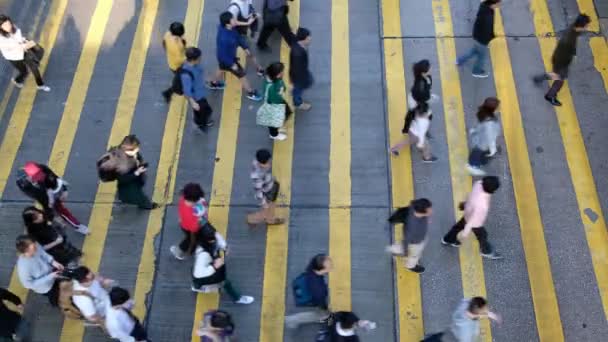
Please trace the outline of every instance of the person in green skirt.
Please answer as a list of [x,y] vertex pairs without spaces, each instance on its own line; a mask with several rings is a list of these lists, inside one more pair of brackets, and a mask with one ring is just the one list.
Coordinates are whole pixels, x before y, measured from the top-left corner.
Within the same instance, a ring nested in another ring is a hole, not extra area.
[[149,210],[157,208],[158,204],[151,201],[147,195],[143,191],[146,179],[146,173],[148,164],[144,161],[140,151],[140,142],[135,135],[127,135],[120,144],[120,148],[126,155],[126,156],[134,161],[134,166],[130,168],[128,172],[117,174],[117,187],[118,197],[121,202],[127,204],[133,204],[142,209]]

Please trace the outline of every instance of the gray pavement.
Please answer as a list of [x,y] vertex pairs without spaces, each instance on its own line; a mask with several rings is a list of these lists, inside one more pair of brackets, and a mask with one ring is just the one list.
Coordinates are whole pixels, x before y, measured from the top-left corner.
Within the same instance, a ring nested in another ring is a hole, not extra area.
[[[351,241],[352,307],[362,317],[379,322],[378,330],[361,335],[363,341],[395,341],[399,327],[396,312],[397,299],[394,287],[394,263],[383,251],[393,235],[385,221],[391,206],[382,42],[382,20],[379,1],[351,0],[349,4],[350,83],[352,180]],[[601,341],[608,329],[555,113],[529,78],[543,69],[528,3],[505,1],[502,13],[539,204],[560,313],[566,341]],[[312,29],[311,66],[317,83],[305,95],[313,104],[312,111],[296,116],[292,177],[292,192],[286,285],[286,314],[296,312],[289,284],[306,266],[311,255],[329,251],[329,182],[331,58],[332,51],[330,3],[301,1],[301,26]],[[107,144],[142,1],[116,0],[94,71],[65,174],[71,185],[69,206],[83,222],[88,222],[97,189],[94,162]],[[16,171],[26,160],[48,160],[96,1],[70,1],[45,77],[53,92],[38,95],[5,192],[0,200],[0,286],[8,286],[15,259],[13,240],[22,230],[19,213],[29,203],[14,185]],[[227,236],[231,251],[227,259],[230,280],[243,292],[257,298],[251,306],[237,306],[223,295],[219,307],[233,313],[240,341],[258,341],[266,239],[266,229],[248,230],[243,217],[256,207],[248,174],[253,155],[259,147],[272,148],[265,129],[255,126],[256,105],[243,97],[239,125]],[[462,280],[457,250],[440,247],[439,239],[454,222],[451,178],[442,102],[433,105],[432,144],[438,163],[423,164],[413,152],[414,193],[433,200],[435,214],[430,229],[429,243],[422,260],[428,271],[421,276],[424,330],[428,333],[439,331],[449,324],[451,312],[462,298]],[[506,258],[502,262],[484,261],[485,284],[492,307],[503,315],[504,324],[492,328],[494,341],[539,341],[538,333],[506,147],[501,139],[502,153],[489,166],[489,171],[499,176],[503,185],[493,200],[492,212],[487,223],[491,240]],[[197,297],[190,289],[190,261],[177,262],[168,249],[182,237],[177,225],[177,208],[172,204],[166,208],[162,232],[155,238],[156,276],[148,299],[146,324],[152,341],[189,341]],[[143,141],[142,152],[151,166],[145,191],[152,193],[167,110],[159,94],[171,81],[160,41],[170,22],[184,18],[188,0],[161,0],[140,86],[131,130]],[[608,118],[603,111],[608,99],[600,73],[595,69],[587,38],[580,40],[578,59],[573,67],[569,83],[603,211],[608,214],[608,180],[602,176],[608,165],[605,143]],[[149,213],[115,204],[99,272],[118,280],[121,285],[133,291]],[[433,92],[442,97],[431,1],[401,1],[402,37],[407,89],[412,85],[411,64],[427,57],[433,66]],[[196,133],[189,112],[179,157],[175,196],[184,184],[196,180],[211,194],[218,134],[217,125],[206,134]],[[63,318],[38,295],[29,295],[26,312],[35,330],[35,341],[58,342]],[[473,79],[465,68],[459,73],[467,128],[473,124],[475,109],[484,98],[495,94],[493,77],[483,80]],[[203,64],[208,74],[215,70],[215,36],[218,15],[224,8],[224,2],[206,1],[199,45],[203,51]],[[470,34],[479,1],[451,1],[456,49],[460,54],[471,45]],[[34,18],[29,13],[40,11],[43,23],[50,3],[24,0],[5,7],[26,32],[34,32]],[[576,0],[549,0],[548,4],[556,31],[562,31],[578,12]],[[317,329],[311,326],[285,332],[285,341],[311,341]],[[216,91],[208,97],[217,123],[221,121],[222,94]],[[0,135],[5,133],[19,91],[15,91],[0,122]],[[259,54],[263,65],[278,59],[279,36],[272,35],[273,54]],[[9,85],[10,65],[0,62],[0,92]],[[98,330],[88,328],[83,341],[94,342],[107,340]],[[596,2],[599,17],[607,17],[605,3]],[[71,241],[81,246],[83,237],[70,233]],[[259,88],[262,80],[250,77]],[[261,9],[261,0],[255,0],[256,7]]]

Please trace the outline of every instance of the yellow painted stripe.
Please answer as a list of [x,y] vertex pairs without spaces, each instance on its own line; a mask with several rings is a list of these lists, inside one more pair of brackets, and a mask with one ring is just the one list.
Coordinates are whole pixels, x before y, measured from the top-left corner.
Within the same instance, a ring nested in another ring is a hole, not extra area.
[[[388,117],[389,141],[391,146],[404,138],[401,132],[406,105],[404,93],[406,86],[405,81],[403,48],[401,39],[383,39]],[[419,275],[405,270],[402,258],[396,256],[394,263],[396,278],[399,341],[420,341],[424,335],[420,281]],[[409,148],[404,148],[398,158],[390,157],[393,207],[401,207],[409,205],[414,196],[414,186],[412,174],[411,154]],[[383,36],[387,37],[401,37],[400,0],[382,0]],[[398,242],[403,240],[402,224],[394,227],[394,241]]]
[[[567,161],[579,208],[579,212],[587,239],[599,292],[601,297],[605,315],[608,314],[608,238],[605,221],[600,204],[590,164],[588,159],[584,142],[578,121],[568,83],[567,81],[559,94],[559,98],[563,105],[559,107],[554,107],[559,125]],[[553,27],[546,3],[542,0],[531,0],[530,4],[537,35],[539,36],[544,32],[553,32]],[[557,41],[554,37],[538,39],[546,70],[552,70],[551,57]],[[585,212],[587,211],[594,212],[594,221]]]
[[[464,121],[464,115],[458,70],[455,64],[456,56],[454,36],[449,1],[445,0],[433,0],[432,4],[436,35],[440,38],[436,39],[443,97],[444,112],[448,145],[453,197],[453,202],[456,219],[460,219],[461,212],[457,209],[458,203],[464,200],[471,189],[471,178],[466,171],[465,166],[468,154],[467,139],[467,133]],[[460,260],[463,291],[465,297],[481,296],[486,297],[486,290],[483,266],[479,252],[479,248],[476,239],[470,237],[460,248]],[[481,335],[484,342],[492,342],[489,320],[481,320]]]
[[[26,81],[23,89],[21,90],[13,111],[0,147],[0,175],[0,198],[5,190],[8,178],[12,169],[13,163],[22,140],[24,132],[30,117],[31,112],[37,93],[35,82],[33,77],[29,77]],[[67,5],[68,0],[57,0],[52,3],[40,37],[40,44],[45,47],[45,58],[41,61],[40,72],[43,76],[48,64],[48,59],[52,52]]]
[[594,59],[594,63],[596,68],[602,77],[606,92],[608,92],[608,45],[606,41],[603,37],[592,37],[590,40],[590,45]]
[[509,161],[520,226],[522,240],[526,259],[528,274],[535,312],[538,334],[541,341],[563,341],[564,337],[545,239],[529,155],[509,54],[500,12],[496,11],[495,29],[497,36],[490,45],[491,58],[494,69],[494,77],[497,95],[501,102],[501,120],[503,125],[504,137],[508,152]]
[[[586,14],[591,17],[591,22],[589,25],[589,30],[595,32],[599,32],[600,28],[599,21],[597,13],[595,9],[594,0],[577,0],[578,5],[580,13]],[[572,23],[567,23],[570,24]]]
[[[240,82],[231,73],[226,73],[226,87],[223,94],[221,118],[216,148],[216,157],[219,161],[215,164],[210,202],[209,219],[222,235],[226,236],[228,224],[236,151],[238,130],[240,117],[242,92]],[[196,330],[205,312],[218,307],[219,297],[217,293],[206,294],[198,293],[197,298],[192,333],[192,342],[197,342],[201,339],[196,335]],[[244,52],[240,49],[239,56],[243,66],[246,59]]]
[[[175,184],[185,123],[187,119],[187,105],[183,97],[174,96],[170,105],[166,121],[162,144],[153,196],[154,202],[169,204],[172,200]],[[134,294],[135,305],[134,314],[144,320],[146,313],[146,297],[151,290],[154,279],[156,259],[154,248],[154,240],[162,228],[165,210],[154,210],[150,212],[139,265]],[[184,23],[186,32],[185,37],[186,41],[196,45],[199,40],[204,4],[204,0],[189,0]]]
[[331,14],[332,36],[331,61],[331,126],[330,156],[329,179],[330,184],[329,197],[329,253],[333,259],[334,269],[329,276],[330,297],[332,310],[351,310],[351,237],[350,233],[351,219],[351,146],[350,121],[350,75],[349,52],[349,7],[348,0],[333,0]]
[[[158,0],[145,0],[142,7],[125,72],[123,83],[118,101],[114,120],[107,147],[118,144],[123,137],[130,133],[131,123],[136,103],[138,98],[142,75],[148,48],[158,7]],[[89,222],[90,234],[85,239],[83,246],[84,255],[81,261],[94,272],[98,271],[102,256],[112,211],[112,205],[116,189],[116,183],[100,183],[96,194],[95,201]],[[98,2],[91,24],[88,36],[95,35],[95,44],[101,45],[104,30],[114,2],[107,0]],[[67,342],[81,341],[83,339],[84,329],[82,322],[71,320],[65,320],[61,334],[60,341]],[[85,44],[85,52],[87,46],[94,50],[94,45]],[[61,156],[57,160],[64,160]],[[78,84],[73,84],[73,88]]]
[[[295,113],[286,123],[288,138],[284,141],[274,143],[273,154],[273,173],[281,185],[281,191],[276,212],[277,217],[285,218],[285,223],[267,230],[266,246],[264,268],[264,276],[260,325],[260,334],[259,341],[264,342],[283,341],[285,305],[286,276],[288,253],[289,220],[290,216],[292,166],[295,129]],[[289,3],[289,21],[293,27],[299,27],[300,0]],[[289,68],[289,47],[282,39],[281,48],[281,60],[285,65],[287,71]],[[286,101],[291,102],[288,94]]]

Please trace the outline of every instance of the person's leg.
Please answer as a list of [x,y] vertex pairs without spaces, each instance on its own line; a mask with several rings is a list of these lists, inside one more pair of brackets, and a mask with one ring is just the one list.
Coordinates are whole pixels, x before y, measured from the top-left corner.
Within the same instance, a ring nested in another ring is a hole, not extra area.
[[49,291],[45,295],[48,299],[51,306],[56,307],[58,306],[59,292],[59,281],[55,281],[53,285]]
[[[466,63],[469,60],[476,54],[475,45],[469,49],[466,53],[458,57],[456,62],[458,65],[462,65]],[[475,41],[474,44],[477,44]]]
[[468,161],[469,165],[476,168],[480,168],[482,164],[482,155],[483,151],[475,147],[474,146],[469,155]]
[[136,342],[137,341],[148,341],[148,338],[147,333],[145,329],[141,323],[134,317],[135,321],[135,325],[130,334],[130,336],[134,338]]
[[273,31],[275,27],[272,25],[268,25],[264,19],[264,23],[258,39],[257,44],[258,47],[263,49],[268,47],[267,41]]
[[557,96],[557,94],[561,89],[563,87],[564,81],[560,79],[556,79],[558,80],[554,80],[551,86],[546,94],[546,97],[551,98],[556,98]]
[[316,308],[318,309],[296,313],[285,317],[285,323],[288,328],[294,329],[304,324],[318,323],[322,320],[327,318],[328,312],[325,310],[320,309]]
[[233,285],[228,279],[226,279],[223,284],[223,290],[227,292],[226,293],[234,302],[238,301],[241,297],[241,294]]
[[16,339],[15,341],[23,342],[27,342],[31,341],[31,333],[30,324],[22,317],[17,326],[15,333]]
[[281,35],[288,45],[289,46],[291,46],[295,40],[296,40],[295,35],[291,29],[287,15],[285,15],[284,18],[278,26],[277,28]]
[[279,132],[278,128],[272,127],[268,127],[269,131],[269,135],[272,137],[276,137],[279,133]]
[[473,67],[473,73],[476,74],[484,74],[485,72],[485,65],[488,53],[488,47],[479,43],[476,42],[475,45],[476,56],[476,61]]
[[485,254],[488,255],[493,253],[493,248],[491,244],[490,244],[488,240],[488,236],[487,232],[484,227],[476,227],[478,228],[473,228],[472,230],[476,237],[479,243],[480,249],[481,254]]
[[405,263],[405,267],[409,269],[411,269],[418,265],[424,246],[424,243],[420,243],[418,244],[408,244],[407,249],[407,255]]
[[58,200],[57,199],[54,203],[54,208],[61,217],[68,223],[74,227],[76,227],[80,226],[80,223],[78,219],[67,209],[62,201]]
[[458,244],[459,242],[457,238],[458,233],[463,230],[466,223],[466,222],[463,216],[450,230],[449,232],[444,235],[443,240],[445,243],[452,244]]
[[184,255],[187,253],[190,248],[191,241],[190,232],[180,227],[184,237],[177,247],[179,247],[179,251]]
[[33,61],[29,60],[26,59],[25,62],[28,68],[32,73],[34,76],[37,86],[43,86],[44,82],[40,73],[38,64]]
[[410,144],[410,142],[408,136],[406,136],[406,137],[391,147],[390,150],[393,154],[398,155],[398,152],[405,146]]
[[19,84],[23,84],[24,80],[28,73],[26,65],[24,60],[17,61],[11,60],[10,63],[16,68],[19,73],[14,79],[15,82]]
[[211,115],[212,110],[206,99],[203,98],[197,101],[197,103],[199,106],[199,111],[193,110],[193,118],[195,123],[202,131],[206,131],[207,127],[208,127],[213,123],[209,119]]
[[303,102],[302,95],[303,97],[303,91],[304,89],[294,84],[292,92],[293,103],[295,107],[299,107]]
[[431,148],[429,143],[426,139],[425,142],[422,147],[422,148],[418,149],[421,151],[422,157],[424,160],[428,160],[432,158]]

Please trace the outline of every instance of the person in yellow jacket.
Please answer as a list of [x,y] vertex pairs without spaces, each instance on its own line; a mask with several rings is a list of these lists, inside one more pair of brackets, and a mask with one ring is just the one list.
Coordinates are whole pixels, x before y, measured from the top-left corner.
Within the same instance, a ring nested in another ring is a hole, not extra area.
[[[185,31],[184,25],[180,22],[174,22],[170,24],[169,30],[165,34],[163,38],[163,47],[166,53],[167,61],[169,68],[174,75],[178,69],[186,60],[185,54],[186,46],[186,41],[184,37]],[[162,94],[166,102],[169,103],[173,92],[172,86],[162,92]]]

